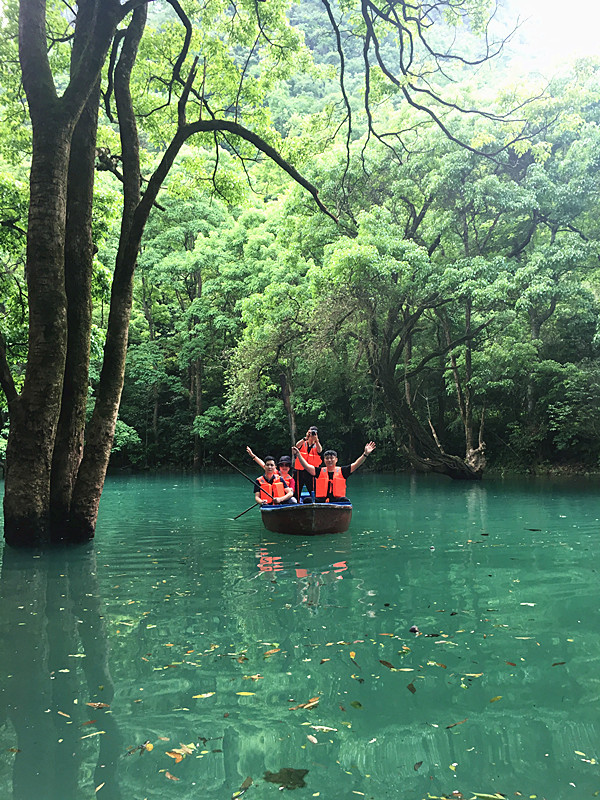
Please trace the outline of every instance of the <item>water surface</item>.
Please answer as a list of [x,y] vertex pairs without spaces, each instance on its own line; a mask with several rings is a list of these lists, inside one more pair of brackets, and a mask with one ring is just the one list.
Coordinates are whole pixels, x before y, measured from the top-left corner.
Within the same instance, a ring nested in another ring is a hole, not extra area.
[[593,797],[600,789],[598,702],[600,690],[600,652],[598,594],[598,481],[519,480],[461,484],[434,478],[358,474],[350,480],[354,514],[349,532],[336,536],[288,538],[264,531],[257,510],[231,520],[252,502],[252,487],[237,476],[151,476],[108,479],[94,544],[74,549],[34,554],[3,548],[0,588],[0,797],[7,800],[50,800],[166,798],[230,798],[252,777],[245,799],[274,798],[293,788],[296,797],[418,800],[431,797],[469,798],[478,793],[553,799]]

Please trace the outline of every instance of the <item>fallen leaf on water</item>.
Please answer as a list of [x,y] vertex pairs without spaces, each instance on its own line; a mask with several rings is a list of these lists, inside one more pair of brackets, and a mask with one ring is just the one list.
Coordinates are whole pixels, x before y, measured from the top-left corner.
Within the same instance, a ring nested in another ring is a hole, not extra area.
[[453,771],[456,771],[458,764],[459,763],[455,762],[450,765],[449,764],[449,768]]
[[567,662],[562,661],[560,662],[555,662],[551,665],[554,666],[563,665]]
[[240,696],[252,696],[256,694],[255,692],[246,692],[243,691],[235,693]]
[[311,725],[310,727],[315,730],[325,732],[337,732],[337,729],[332,727],[319,725]]
[[389,662],[385,660],[380,660],[380,663],[384,666],[393,671],[396,671],[396,668]]
[[91,733],[84,736],[80,737],[81,740],[89,738],[106,733],[106,731],[96,731],[98,732]]
[[353,701],[349,704],[353,707],[357,709],[361,709],[363,708],[362,704],[358,701]]
[[175,760],[175,763],[178,763],[183,760],[184,756],[184,755],[179,752],[173,751],[167,751],[166,754],[167,755]]
[[420,761],[415,763],[413,768],[416,772],[422,766],[423,762],[424,761]]
[[508,661],[505,662],[505,663],[511,666],[516,667],[516,663]]
[[407,688],[412,694],[416,693],[416,689],[413,683],[409,683],[407,686]]
[[447,729],[452,728],[456,726],[464,724],[468,719],[469,718],[466,718],[460,721],[446,726]]
[[244,781],[240,787],[241,788],[232,794],[232,800],[236,800],[243,795],[252,784],[253,782],[252,778],[249,775]]
[[103,782],[95,788],[95,793],[97,793],[105,784],[105,782]]
[[66,717],[70,719],[70,715],[64,712],[60,711],[57,712],[57,713],[62,716]]
[[307,738],[311,743],[318,744],[318,739],[313,735],[309,735],[311,734],[307,735]]
[[281,649],[279,648],[274,648],[276,649],[272,649],[263,653],[263,655],[265,658],[270,656],[276,653],[281,651]]
[[485,673],[464,673],[464,677],[480,677]]
[[356,655],[355,651],[350,651],[350,653],[349,654],[351,659],[354,659]]
[[200,694],[193,696],[192,695],[192,699],[202,699],[207,698],[212,696],[216,693],[214,692],[208,692]]
[[178,781],[181,780],[177,777],[173,775],[168,771],[166,771],[165,774],[166,778],[173,781]]
[[479,798],[481,800],[505,800],[505,795],[499,793],[491,794],[480,793],[474,792],[473,794],[475,798]]
[[249,679],[255,681],[259,680],[264,678],[265,677],[258,673],[257,674],[251,675],[245,675],[244,674],[243,679]]
[[496,696],[489,700],[490,704],[491,703],[495,702],[503,698],[501,697],[503,696]]
[[98,709],[107,708],[111,707],[108,704],[101,702],[87,702],[86,705],[93,708]]
[[330,660],[329,658],[323,658],[325,659],[321,659],[320,664],[322,664]]
[[18,753],[22,751],[20,749],[15,747],[10,747],[12,748],[8,748],[8,752],[14,753]]
[[308,709],[315,707],[319,702],[319,697],[313,697],[308,702],[299,704],[293,707],[290,707],[289,710]]
[[81,722],[81,727],[87,726],[95,723],[96,721],[94,718],[93,720],[89,720],[82,723]]

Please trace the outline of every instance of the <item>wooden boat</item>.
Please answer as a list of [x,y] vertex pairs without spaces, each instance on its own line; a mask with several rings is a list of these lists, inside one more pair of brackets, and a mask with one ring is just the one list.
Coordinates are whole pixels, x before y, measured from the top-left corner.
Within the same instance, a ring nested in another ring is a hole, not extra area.
[[339,533],[347,531],[349,526],[352,514],[352,504],[318,503],[300,503],[289,505],[270,505],[261,507],[261,513],[263,524],[267,530],[277,533],[296,535],[309,535]]

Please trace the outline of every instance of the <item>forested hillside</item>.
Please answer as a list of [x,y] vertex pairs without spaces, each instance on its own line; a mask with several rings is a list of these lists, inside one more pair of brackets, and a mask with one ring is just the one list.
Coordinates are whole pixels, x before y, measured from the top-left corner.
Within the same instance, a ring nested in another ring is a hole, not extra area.
[[[191,100],[216,115],[227,115],[256,132],[290,169],[235,133],[200,132],[184,141],[149,211],[135,272],[124,384],[111,459],[112,467],[207,469],[220,466],[218,452],[241,463],[246,443],[259,452],[284,452],[309,424],[318,425],[322,442],[339,450],[344,463],[370,438],[378,443],[370,468],[433,471],[460,478],[479,478],[487,468],[597,470],[600,458],[599,278],[598,164],[600,159],[599,62],[579,61],[546,86],[538,77],[511,76],[509,50],[498,45],[509,21],[488,30],[486,50],[481,4],[471,3],[470,25],[451,13],[432,21],[429,52],[400,53],[392,29],[381,31],[365,67],[365,43],[370,37],[354,3],[305,0],[289,8],[279,0],[240,4],[239,14],[264,14],[257,31],[233,30],[237,14],[185,6],[194,27],[191,54],[200,54]],[[8,2],[2,42],[0,157],[1,342],[16,390],[23,385],[28,347],[28,290],[25,263],[31,132],[16,58],[16,4]],[[120,126],[109,94],[110,66],[104,66],[95,156],[91,346],[87,418],[97,402],[113,277],[122,235],[124,167]],[[185,32],[172,3],[152,2],[130,81],[140,143],[141,197],[172,138],[168,128],[177,122],[177,90],[166,75],[180,51]],[[49,4],[50,59],[58,88],[68,84],[71,20],[60,2]],[[1,450],[4,456],[10,419],[6,395],[1,394]],[[402,70],[410,58],[419,79]]]

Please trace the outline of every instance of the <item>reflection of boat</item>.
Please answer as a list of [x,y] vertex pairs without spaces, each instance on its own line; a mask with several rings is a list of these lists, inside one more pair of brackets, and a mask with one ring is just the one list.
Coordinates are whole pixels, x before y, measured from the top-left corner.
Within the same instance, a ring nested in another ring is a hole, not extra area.
[[265,528],[271,532],[298,535],[309,535],[347,532],[352,514],[352,506],[349,502],[345,504],[327,503],[304,503],[291,505],[270,505],[261,507],[261,515]]

